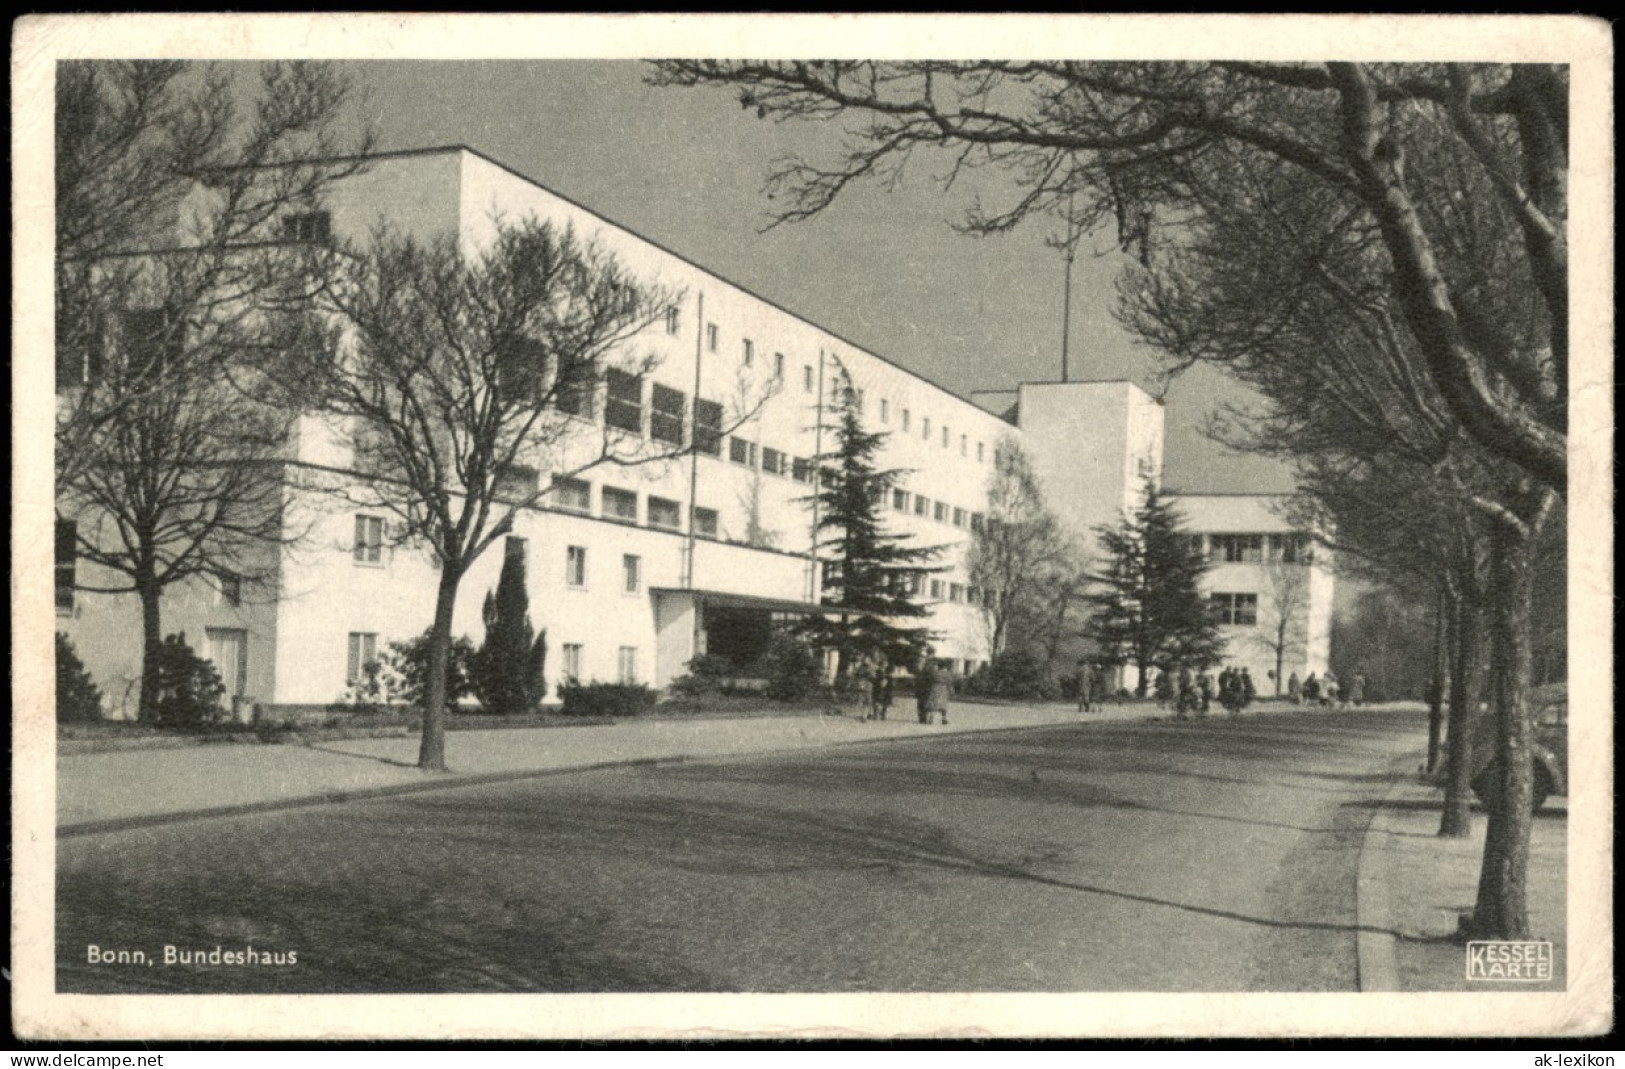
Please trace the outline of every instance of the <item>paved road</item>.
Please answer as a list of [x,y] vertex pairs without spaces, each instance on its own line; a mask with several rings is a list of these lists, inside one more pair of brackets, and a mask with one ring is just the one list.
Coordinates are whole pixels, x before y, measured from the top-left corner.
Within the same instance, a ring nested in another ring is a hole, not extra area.
[[[854,746],[773,757],[586,772],[373,801],[91,835],[59,841],[58,986],[62,991],[373,991],[1354,990],[1353,884],[1360,836],[1395,755],[1415,747],[1420,726],[1410,714],[1352,712],[1189,723],[1112,723]],[[297,964],[162,964],[164,945],[183,951],[298,953]],[[88,945],[153,963],[88,964]]]

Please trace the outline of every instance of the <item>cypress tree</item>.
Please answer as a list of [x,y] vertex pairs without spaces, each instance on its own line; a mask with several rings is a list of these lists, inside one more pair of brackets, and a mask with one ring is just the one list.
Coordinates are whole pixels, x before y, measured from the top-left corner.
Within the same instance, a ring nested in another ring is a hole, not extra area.
[[525,559],[522,552],[511,551],[506,553],[496,590],[488,592],[481,610],[487,637],[473,660],[477,694],[486,711],[499,715],[515,715],[534,711],[545,694],[544,670],[546,651],[546,632],[536,636],[529,617]]
[[1218,663],[1224,646],[1199,582],[1209,566],[1184,527],[1183,518],[1154,482],[1148,480],[1142,505],[1118,525],[1097,528],[1108,567],[1093,579],[1103,589],[1090,597],[1097,609],[1089,631],[1097,643],[1119,664],[1134,664],[1138,671],[1136,694],[1145,696],[1150,666],[1172,671],[1184,665],[1195,669]]

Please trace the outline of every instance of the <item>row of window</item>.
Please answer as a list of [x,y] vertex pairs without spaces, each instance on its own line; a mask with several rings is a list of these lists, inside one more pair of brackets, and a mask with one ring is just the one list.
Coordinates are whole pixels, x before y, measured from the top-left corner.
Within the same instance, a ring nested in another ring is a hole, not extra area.
[[967,528],[980,534],[986,523],[983,513],[970,511],[941,501],[934,501],[921,494],[913,494],[903,489],[893,489],[891,493],[891,506],[894,511],[930,518],[940,523],[946,523],[959,528]]
[[[371,632],[349,632],[347,642],[346,684],[353,685],[363,677],[367,665],[377,661],[378,634]],[[561,679],[565,682],[577,682],[581,680],[584,646],[579,643],[564,643],[561,647]],[[630,685],[638,682],[638,647],[621,645],[618,649],[617,664],[617,682]]]
[[1290,563],[1311,561],[1307,536],[1295,534],[1232,534],[1190,535],[1192,549],[1212,562],[1235,563],[1260,563],[1266,561],[1280,561]]

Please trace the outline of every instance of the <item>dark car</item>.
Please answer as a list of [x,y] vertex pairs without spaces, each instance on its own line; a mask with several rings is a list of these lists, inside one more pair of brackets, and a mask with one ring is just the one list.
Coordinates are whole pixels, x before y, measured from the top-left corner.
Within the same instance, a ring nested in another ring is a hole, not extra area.
[[[1551,684],[1533,689],[1531,696],[1533,731],[1532,748],[1533,776],[1532,803],[1537,812],[1551,795],[1566,796],[1568,779],[1567,684]],[[1471,780],[1471,787],[1482,804],[1489,805],[1500,782],[1498,757],[1484,761]],[[1494,725],[1491,717],[1482,717],[1479,723],[1480,730],[1475,736],[1475,766],[1483,759],[1476,755],[1494,755]]]

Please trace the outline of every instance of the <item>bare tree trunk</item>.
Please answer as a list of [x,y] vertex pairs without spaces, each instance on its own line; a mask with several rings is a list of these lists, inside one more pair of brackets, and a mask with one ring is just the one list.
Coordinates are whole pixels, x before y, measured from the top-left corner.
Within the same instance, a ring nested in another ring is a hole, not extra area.
[[136,577],[134,583],[141,607],[143,644],[143,654],[138,703],[138,721],[151,722],[157,717],[158,687],[158,667],[162,649],[161,604],[162,587],[149,575]]
[[418,766],[424,770],[445,771],[445,719],[447,700],[447,679],[454,608],[461,576],[452,564],[443,564],[437,594],[435,613],[430,635],[427,678],[425,686],[422,728]]
[[1489,806],[1489,821],[1471,934],[1478,938],[1525,939],[1529,937],[1526,878],[1531,830],[1533,778],[1528,694],[1531,665],[1529,637],[1532,596],[1531,540],[1525,533],[1499,525],[1492,534],[1490,631],[1492,643],[1491,699],[1496,721],[1496,788]]
[[1443,837],[1468,837],[1471,832],[1472,739],[1478,704],[1475,683],[1478,672],[1479,637],[1478,632],[1478,610],[1473,597],[1463,591],[1454,595],[1454,620],[1448,722],[1448,775],[1439,835]]
[[1442,588],[1436,600],[1433,673],[1428,698],[1428,744],[1426,769],[1430,774],[1438,768],[1443,720],[1443,699],[1449,667],[1448,642],[1448,592]]

